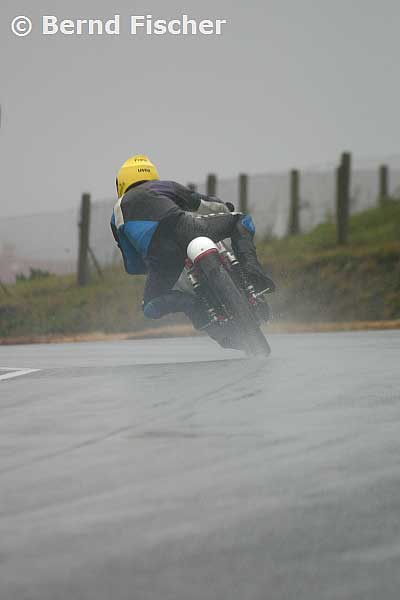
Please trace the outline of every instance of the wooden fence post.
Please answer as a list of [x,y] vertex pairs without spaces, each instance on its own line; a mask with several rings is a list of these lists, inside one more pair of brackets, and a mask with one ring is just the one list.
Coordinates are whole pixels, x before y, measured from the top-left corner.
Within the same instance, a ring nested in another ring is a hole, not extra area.
[[290,209],[289,218],[288,235],[295,235],[299,234],[300,229],[299,220],[300,198],[299,189],[299,179],[300,179],[298,170],[291,170],[290,175]]
[[82,196],[81,205],[81,209],[79,227],[79,240],[78,263],[78,272],[77,281],[79,286],[83,286],[87,285],[89,277],[88,260],[89,238],[90,216],[90,194],[84,193]]
[[350,215],[351,187],[351,155],[348,151],[342,154],[343,176],[344,200],[344,214],[346,226],[345,227],[346,239],[345,243],[347,243],[348,233],[348,223]]
[[93,250],[89,244],[88,249],[88,251],[93,263],[98,275],[100,278],[104,278],[104,275],[100,265],[95,255]]
[[342,171],[342,165],[340,164],[336,169],[336,222],[337,240],[337,244],[342,244],[344,238],[343,213],[343,187],[342,180],[343,182]]
[[337,229],[337,242],[339,245],[343,245],[347,244],[348,238],[348,224],[350,209],[351,156],[350,152],[342,153],[340,166],[338,168],[336,174],[336,207]]
[[239,174],[239,211],[245,214],[249,213],[248,212],[248,174]]
[[381,206],[385,204],[385,203],[389,198],[389,173],[387,165],[381,165],[379,169],[379,192],[378,201]]
[[207,176],[206,191],[207,196],[216,196],[217,194],[217,176],[214,174],[210,174]]

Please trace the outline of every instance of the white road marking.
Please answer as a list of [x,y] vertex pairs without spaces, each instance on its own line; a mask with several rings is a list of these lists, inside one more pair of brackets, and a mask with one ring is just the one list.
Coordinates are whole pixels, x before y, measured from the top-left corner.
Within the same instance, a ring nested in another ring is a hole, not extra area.
[[[8,379],[17,377],[31,373],[39,371],[40,369],[15,368],[8,367],[0,367],[0,381]],[[6,371],[6,373],[1,375],[1,371]]]

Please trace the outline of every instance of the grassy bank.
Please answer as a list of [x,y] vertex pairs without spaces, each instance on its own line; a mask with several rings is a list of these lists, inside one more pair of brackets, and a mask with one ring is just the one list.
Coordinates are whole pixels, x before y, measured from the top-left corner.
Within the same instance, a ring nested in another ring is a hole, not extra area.
[[259,247],[259,253],[263,263],[268,266],[279,283],[280,290],[273,299],[274,308],[280,319],[303,322],[318,321],[370,321],[400,319],[400,202],[393,202],[382,208],[372,209],[351,217],[348,245],[340,247],[336,245],[336,232],[334,223],[324,223],[307,234],[263,243]]
[[75,334],[98,331],[109,332],[121,332],[129,329],[133,331],[145,326],[140,307],[143,287],[143,277],[135,278],[128,278],[120,268],[104,270],[104,280],[93,276],[92,282],[86,288],[77,288],[76,277],[72,275],[64,276],[52,276],[32,281],[20,282],[13,286],[8,286],[8,295],[0,294],[0,338],[10,336]]
[[[270,269],[278,283],[279,290],[271,299],[277,320],[302,323],[394,320],[400,319],[400,202],[390,204],[383,209],[372,209],[351,218],[349,244],[340,248],[335,245],[335,226],[329,223],[321,225],[308,234],[287,239],[262,242],[258,244],[261,261]],[[74,276],[50,277],[29,281],[22,281],[0,292],[0,338],[27,336],[55,336],[84,334],[94,332],[114,333],[135,332],[154,327],[155,323],[144,320],[140,307],[144,278],[126,276],[120,268],[106,269],[103,280],[94,276],[90,285],[85,288],[77,288]],[[159,323],[163,326],[175,320],[170,318]]]

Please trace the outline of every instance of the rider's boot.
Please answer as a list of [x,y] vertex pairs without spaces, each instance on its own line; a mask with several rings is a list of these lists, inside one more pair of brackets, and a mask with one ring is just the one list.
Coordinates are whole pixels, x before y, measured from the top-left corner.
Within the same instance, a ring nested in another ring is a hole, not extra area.
[[232,234],[231,238],[233,251],[241,264],[250,281],[254,286],[256,291],[259,292],[266,290],[273,292],[276,287],[275,283],[269,276],[265,274],[258,260],[254,240],[254,236],[255,230],[253,222],[250,216],[246,215],[237,223],[236,228]]
[[144,316],[151,319],[158,319],[168,314],[183,312],[191,319],[192,315],[196,315],[199,313],[200,303],[195,297],[190,294],[176,290],[172,290],[155,298],[154,298],[146,303],[143,308]]

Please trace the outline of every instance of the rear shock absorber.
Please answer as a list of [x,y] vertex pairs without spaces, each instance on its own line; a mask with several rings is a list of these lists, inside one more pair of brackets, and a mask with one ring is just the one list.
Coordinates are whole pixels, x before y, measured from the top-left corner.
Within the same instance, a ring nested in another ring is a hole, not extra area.
[[229,262],[233,271],[237,277],[240,287],[245,291],[248,296],[249,300],[255,298],[255,290],[253,285],[249,281],[246,274],[239,261],[234,254],[228,251],[226,255]]
[[193,270],[188,273],[188,278],[192,286],[196,296],[202,303],[211,321],[218,321],[218,317],[215,309],[211,306],[207,296],[204,292],[203,287],[199,279],[193,271]]

